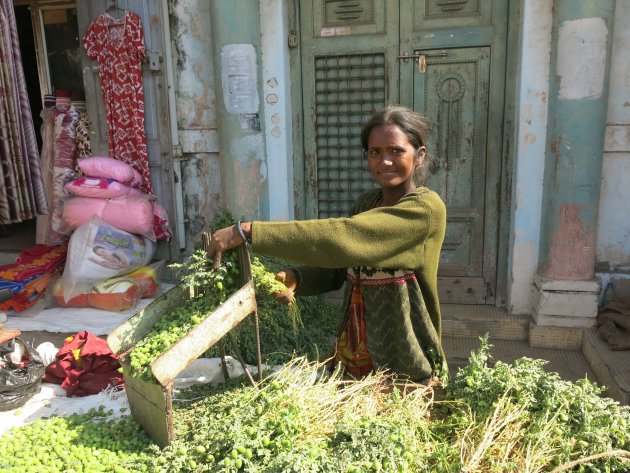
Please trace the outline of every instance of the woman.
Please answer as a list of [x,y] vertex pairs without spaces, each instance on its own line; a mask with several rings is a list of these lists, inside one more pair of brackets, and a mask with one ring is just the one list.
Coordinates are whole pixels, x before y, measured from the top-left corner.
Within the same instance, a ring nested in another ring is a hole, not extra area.
[[98,245],[93,247],[93,251],[100,259],[89,257],[90,260],[102,266],[107,268],[116,270],[127,269],[129,266],[128,262],[123,254],[119,251],[115,251],[111,252],[103,247]]
[[375,112],[362,128],[361,141],[368,167],[379,188],[364,192],[355,202],[349,217],[286,222],[245,222],[219,230],[212,236],[209,252],[219,265],[222,252],[249,242],[253,251],[287,259],[303,265],[280,272],[277,276],[297,296],[318,294],[337,289],[346,284],[342,321],[336,342],[335,359],[344,364],[348,373],[355,376],[364,375],[375,368],[385,368],[412,381],[423,382],[433,377],[444,378],[448,375],[441,343],[441,318],[437,287],[437,268],[446,225],[446,208],[436,192],[415,184],[423,181],[430,165],[426,147],[427,125],[423,117],[408,108],[389,106]]

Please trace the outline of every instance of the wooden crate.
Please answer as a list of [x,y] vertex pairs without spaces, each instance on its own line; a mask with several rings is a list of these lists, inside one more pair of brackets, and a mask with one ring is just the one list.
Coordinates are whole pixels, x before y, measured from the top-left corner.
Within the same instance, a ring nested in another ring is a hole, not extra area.
[[112,352],[121,357],[121,363],[125,370],[125,388],[133,417],[160,447],[166,446],[175,439],[172,402],[173,394],[172,384],[174,379],[196,359],[222,339],[233,328],[249,315],[256,312],[256,301],[249,254],[245,248],[240,248],[239,253],[239,264],[244,284],[209,316],[191,330],[151,363],[151,369],[158,382],[152,383],[131,376],[129,364],[125,356],[141,340],[147,335],[158,320],[172,312],[189,298],[189,289],[179,285],[174,287],[128,319],[108,336],[107,342]]

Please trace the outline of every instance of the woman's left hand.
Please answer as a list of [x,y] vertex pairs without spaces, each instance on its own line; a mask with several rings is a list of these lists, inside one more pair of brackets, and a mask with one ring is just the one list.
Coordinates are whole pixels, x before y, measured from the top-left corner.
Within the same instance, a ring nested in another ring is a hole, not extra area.
[[[236,225],[223,228],[216,231],[212,234],[208,251],[208,257],[214,257],[213,268],[215,269],[219,267],[221,263],[222,255],[225,251],[239,247],[245,243],[238,230]],[[246,224],[242,223],[242,229]]]

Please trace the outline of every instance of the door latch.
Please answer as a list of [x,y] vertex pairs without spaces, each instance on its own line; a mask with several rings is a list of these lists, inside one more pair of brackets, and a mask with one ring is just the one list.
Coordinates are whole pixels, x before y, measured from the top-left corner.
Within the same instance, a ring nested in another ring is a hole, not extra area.
[[427,62],[426,61],[427,57],[447,57],[447,52],[443,51],[435,53],[424,53],[419,50],[415,50],[412,55],[408,52],[404,52],[402,56],[398,56],[399,60],[401,60],[406,63],[411,59],[417,59],[417,68],[418,72],[424,74],[426,71]]
[[147,58],[149,66],[149,70],[154,71],[159,71],[161,68],[161,64],[163,60],[162,52],[157,50],[149,50],[147,54]]

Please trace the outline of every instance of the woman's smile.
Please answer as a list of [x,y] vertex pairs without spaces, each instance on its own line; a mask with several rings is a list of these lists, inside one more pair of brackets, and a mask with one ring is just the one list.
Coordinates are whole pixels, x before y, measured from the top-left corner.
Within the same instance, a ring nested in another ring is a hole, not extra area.
[[409,141],[408,137],[398,126],[391,124],[386,124],[375,127],[371,130],[368,141],[367,153],[368,165],[373,178],[382,188],[385,200],[390,205],[415,188],[415,184],[413,180],[414,171],[419,159],[423,157],[425,152],[423,147],[417,152]]

